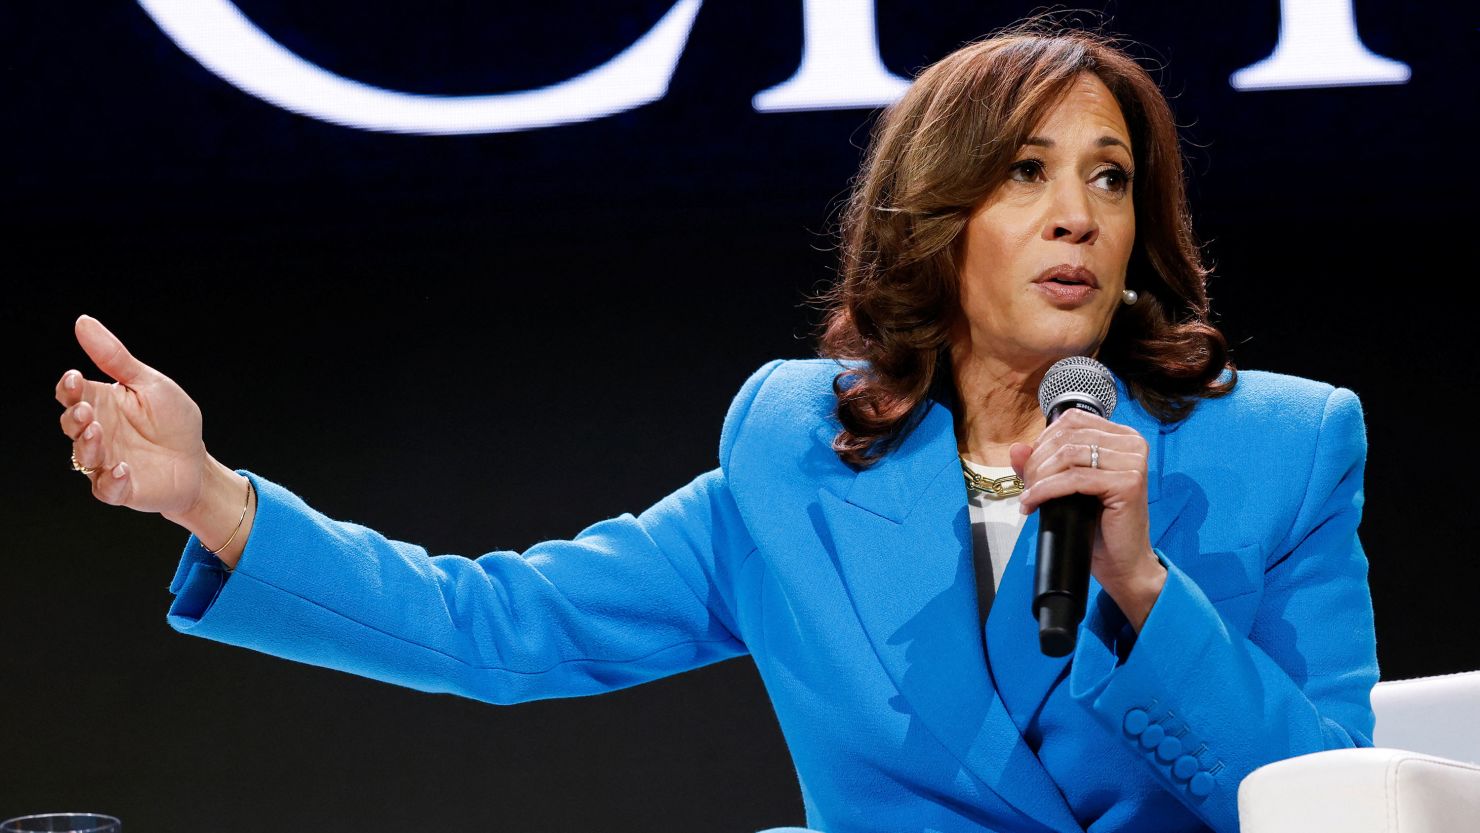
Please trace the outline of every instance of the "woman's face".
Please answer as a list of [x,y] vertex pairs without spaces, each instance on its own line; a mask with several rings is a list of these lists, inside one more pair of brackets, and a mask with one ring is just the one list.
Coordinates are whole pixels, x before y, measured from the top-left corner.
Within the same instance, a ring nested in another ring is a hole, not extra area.
[[[1130,135],[1117,102],[1106,86],[1094,74],[1084,73],[1077,79],[1068,95],[1033,132],[1018,154],[1007,179],[974,210],[965,228],[960,283],[964,327],[969,331],[970,349],[1014,364],[1050,362],[1069,355],[1093,355],[1103,341],[1121,297],[1136,231],[1129,172],[1133,164]],[[1055,268],[1066,272],[1053,281]]]

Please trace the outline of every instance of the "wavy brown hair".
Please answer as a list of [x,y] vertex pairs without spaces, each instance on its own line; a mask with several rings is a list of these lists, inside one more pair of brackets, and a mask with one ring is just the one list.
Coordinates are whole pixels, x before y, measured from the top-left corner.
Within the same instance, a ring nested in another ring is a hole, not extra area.
[[[885,109],[876,124],[841,220],[840,278],[817,298],[825,308],[819,335],[819,356],[858,361],[833,378],[841,429],[831,445],[842,460],[856,467],[870,466],[899,439],[936,385],[951,384],[948,335],[961,312],[959,282],[960,239],[971,213],[1006,178],[1025,139],[1070,90],[1079,73],[1094,73],[1115,96],[1130,131],[1134,151],[1136,236],[1125,281],[1141,298],[1132,306],[1119,305],[1097,357],[1124,381],[1132,397],[1164,423],[1185,418],[1200,399],[1228,394],[1237,381],[1224,336],[1209,322],[1208,269],[1203,266],[1187,207],[1178,134],[1169,104],[1152,76],[1111,37],[1037,17],[963,47],[921,71],[903,97]],[[1231,378],[1217,381],[1226,366]]]

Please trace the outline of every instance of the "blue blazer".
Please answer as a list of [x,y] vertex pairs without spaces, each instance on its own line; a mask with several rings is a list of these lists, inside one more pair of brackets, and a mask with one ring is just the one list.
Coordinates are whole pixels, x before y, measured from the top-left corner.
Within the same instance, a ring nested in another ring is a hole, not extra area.
[[1379,676],[1366,559],[1357,537],[1366,442],[1360,405],[1352,391],[1293,377],[1245,370],[1231,395],[1202,403],[1176,426],[1161,425],[1121,389],[1114,418],[1148,440],[1150,539],[1169,577],[1138,638],[1096,580],[1074,653],[1057,660],[1040,654],[1030,607],[1038,516],[1029,516],[980,634],[967,504],[949,407],[933,400],[902,443],[874,467],[856,473],[834,456],[834,361],[775,361],[758,369],[735,398],[722,427],[718,465],[640,514],[602,520],[568,540],[470,558],[429,553],[359,525],[327,519],[286,489],[246,471],[260,493],[255,525],[237,569],[230,574],[191,537],[175,577],[169,623],[180,631],[423,690],[505,704],[613,690],[749,653],[769,693],[796,767],[809,827],[824,831],[1058,831],[1237,831],[1237,784],[1254,768],[1278,759],[1337,747],[1370,746],[1374,720],[1368,695]]

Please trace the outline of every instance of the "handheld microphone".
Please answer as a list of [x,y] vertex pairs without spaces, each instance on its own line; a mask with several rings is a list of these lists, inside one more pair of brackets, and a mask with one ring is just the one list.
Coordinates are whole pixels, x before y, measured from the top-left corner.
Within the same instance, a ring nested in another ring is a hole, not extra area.
[[[1039,527],[1033,613],[1039,624],[1040,649],[1045,656],[1062,657],[1074,650],[1078,627],[1085,613],[1093,545],[1101,510],[1100,499],[1094,495],[1072,494],[1045,501],[1039,508]],[[1107,367],[1090,357],[1074,356],[1059,360],[1046,371],[1039,389],[1040,405],[1049,425],[1070,409],[1078,408],[1108,419],[1118,402],[1115,381]]]

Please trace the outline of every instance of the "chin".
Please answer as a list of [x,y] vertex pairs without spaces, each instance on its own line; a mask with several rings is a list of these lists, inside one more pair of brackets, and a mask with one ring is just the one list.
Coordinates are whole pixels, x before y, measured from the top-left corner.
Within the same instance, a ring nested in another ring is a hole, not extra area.
[[[1028,345],[1032,351],[1046,358],[1051,357],[1053,361],[1067,356],[1078,355],[1092,356],[1100,342],[1100,334],[1098,330],[1091,331],[1087,328],[1081,331],[1077,327],[1075,331],[1065,332],[1061,330],[1052,336],[1041,339],[1035,339]],[[1041,331],[1049,332],[1052,328],[1046,327]]]
[[1103,319],[1096,315],[1092,321],[1082,314],[1073,314],[1074,320],[1066,327],[1061,315],[1048,316],[1046,320],[1040,319],[1038,331],[1044,333],[1046,337],[1036,340],[1039,354],[1061,357],[1073,355],[1091,356],[1097,349],[1108,329],[1103,326]]

